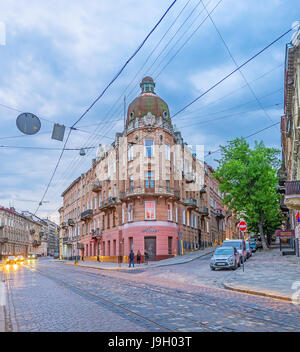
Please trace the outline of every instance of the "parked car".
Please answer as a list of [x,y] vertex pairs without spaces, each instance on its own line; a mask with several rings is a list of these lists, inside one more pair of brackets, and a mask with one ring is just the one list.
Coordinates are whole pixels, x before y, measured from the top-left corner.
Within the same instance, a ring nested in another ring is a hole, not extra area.
[[257,248],[256,244],[256,240],[254,239],[250,239],[249,244],[250,242],[250,247],[252,251],[252,252],[256,252]]
[[17,257],[15,256],[8,256],[5,261],[6,264],[13,264],[17,263]]
[[17,262],[24,262],[24,258],[25,259],[23,255],[18,255],[16,259],[17,259]]
[[215,270],[217,268],[228,268],[233,269],[235,270],[239,265],[240,267],[240,255],[236,248],[232,247],[220,247],[215,250],[212,257],[210,262],[210,266],[211,270]]
[[235,240],[225,240],[222,245],[222,247],[235,247],[238,251],[241,257],[241,261],[243,257],[245,262],[247,259],[247,252],[245,242],[246,241],[237,239]]
[[58,259],[59,257],[59,253],[55,253],[54,252],[53,259]]
[[29,260],[33,260],[37,259],[37,254],[28,254],[27,259]]
[[245,241],[246,248],[247,254],[247,259],[249,259],[252,255],[252,250],[250,244],[250,242],[249,241]]

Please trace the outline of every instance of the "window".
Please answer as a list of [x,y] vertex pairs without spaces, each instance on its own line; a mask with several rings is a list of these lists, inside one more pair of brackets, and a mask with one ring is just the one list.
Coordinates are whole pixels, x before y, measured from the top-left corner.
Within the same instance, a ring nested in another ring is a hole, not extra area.
[[170,189],[170,180],[166,180],[166,190],[169,191]]
[[170,160],[170,146],[171,145],[167,144],[165,146],[165,158],[166,160]]
[[122,224],[124,224],[125,218],[125,210],[126,209],[122,208]]
[[130,190],[131,189],[135,188],[134,187],[134,181],[133,176],[130,176],[129,183]]
[[148,171],[146,172],[145,181],[145,188],[154,188],[154,180],[153,173],[152,171]]
[[94,208],[96,211],[97,207],[97,199],[95,196],[94,201]]
[[175,220],[177,224],[178,221],[178,209],[176,206],[175,211]]
[[172,203],[168,203],[168,220],[171,221],[172,221]]
[[129,145],[128,154],[128,161],[132,161],[133,159],[133,145],[131,144]]
[[154,220],[155,218],[155,202],[151,201],[152,202],[145,202],[145,219],[148,220]]
[[184,209],[183,208],[183,212],[182,215],[183,217],[182,222],[184,226],[186,223],[186,213]]
[[145,146],[145,157],[153,157],[153,140],[145,140],[144,144]]
[[132,204],[128,204],[128,222],[131,221],[133,221],[133,209]]
[[83,205],[83,213],[85,210],[85,205]]

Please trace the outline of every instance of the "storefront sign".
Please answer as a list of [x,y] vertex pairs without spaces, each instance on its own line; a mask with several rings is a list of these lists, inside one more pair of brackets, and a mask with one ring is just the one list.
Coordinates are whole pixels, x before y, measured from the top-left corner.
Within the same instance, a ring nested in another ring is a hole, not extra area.
[[291,229],[292,230],[276,230],[275,235],[277,236],[275,237],[280,237],[281,239],[285,238],[289,239],[287,238],[295,238],[295,231]]
[[156,233],[159,231],[156,229],[151,228],[153,227],[149,227],[143,230],[142,231],[142,232],[147,233]]

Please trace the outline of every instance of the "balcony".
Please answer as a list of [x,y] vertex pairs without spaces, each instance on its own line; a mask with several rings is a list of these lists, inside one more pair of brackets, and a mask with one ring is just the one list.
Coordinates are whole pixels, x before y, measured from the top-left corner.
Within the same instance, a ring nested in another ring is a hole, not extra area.
[[100,181],[96,181],[93,185],[92,187],[92,191],[97,193],[97,192],[101,191],[102,187],[102,183]]
[[75,226],[75,223],[73,219],[68,219],[68,225],[71,226]]
[[63,244],[67,245],[71,245],[72,243],[72,239],[68,237],[64,237],[63,240]]
[[92,230],[92,238],[94,239],[98,239],[102,238],[102,232],[98,227],[96,230]]
[[179,190],[175,190],[172,188],[163,187],[147,188],[141,187],[137,187],[135,188],[129,188],[129,189],[125,191],[121,191],[119,196],[121,200],[127,198],[140,196],[149,195],[160,196],[164,196],[172,198],[180,199],[180,192]]
[[200,214],[205,216],[209,215],[209,211],[207,207],[202,207],[202,206],[198,208],[198,210]]
[[195,178],[193,173],[189,172],[183,172],[183,175],[185,179],[186,183],[191,183],[195,181]]
[[31,235],[35,234],[35,229],[30,229],[30,233]]
[[196,208],[197,206],[197,200],[193,198],[186,198],[184,203],[187,207],[191,207]]
[[224,218],[225,216],[224,212],[222,211],[224,210],[218,209],[216,210],[215,211],[215,216],[219,218]]
[[285,203],[284,204],[284,199],[282,196],[280,199],[280,208],[281,212],[288,212],[289,210]]
[[87,210],[81,213],[81,220],[85,220],[84,221],[92,218],[93,214],[93,210],[92,209],[88,209],[90,210]]
[[68,227],[67,223],[66,222],[62,222],[61,226],[63,230],[64,229],[67,229]]
[[41,245],[41,241],[34,240],[32,243],[33,247],[37,247]]
[[206,187],[202,187],[200,190],[201,195],[202,194],[207,192],[207,191]]
[[289,209],[291,209],[300,210],[300,182],[299,180],[297,181],[289,181],[285,182],[285,195],[284,202]]
[[99,208],[103,210],[104,208],[108,208],[116,206],[119,202],[118,202],[116,197],[109,197],[108,200],[103,202]]
[[9,239],[7,237],[4,237],[0,238],[0,243],[7,243]]

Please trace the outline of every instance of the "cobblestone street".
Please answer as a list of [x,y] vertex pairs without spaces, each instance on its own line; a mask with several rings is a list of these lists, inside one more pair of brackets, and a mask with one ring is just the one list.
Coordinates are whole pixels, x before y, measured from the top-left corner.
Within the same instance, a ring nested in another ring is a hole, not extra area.
[[130,271],[107,271],[77,266],[66,265],[47,259],[40,259],[35,263],[27,263],[15,270],[11,267],[9,271],[4,267],[1,273],[7,287],[6,330],[11,331],[153,331],[162,331],[300,331],[300,306],[284,301],[225,290],[221,283],[231,275],[231,271],[217,271],[209,274],[214,279],[209,282],[208,266],[209,255],[185,264]]

